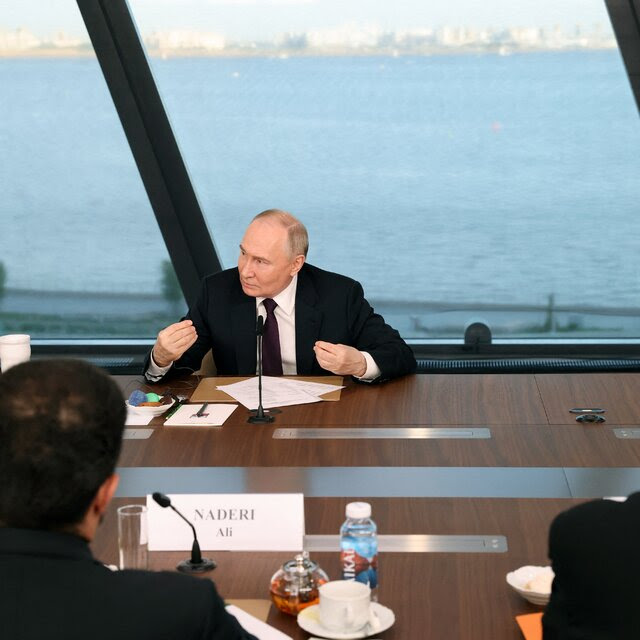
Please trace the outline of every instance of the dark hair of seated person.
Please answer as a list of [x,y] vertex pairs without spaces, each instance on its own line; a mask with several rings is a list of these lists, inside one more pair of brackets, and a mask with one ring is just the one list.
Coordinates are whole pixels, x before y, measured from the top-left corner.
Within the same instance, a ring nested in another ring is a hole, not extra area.
[[81,521],[100,486],[113,472],[120,452],[126,412],[123,396],[115,383],[98,368],[79,360],[40,360],[17,365],[0,376],[0,526],[59,531],[70,531]]

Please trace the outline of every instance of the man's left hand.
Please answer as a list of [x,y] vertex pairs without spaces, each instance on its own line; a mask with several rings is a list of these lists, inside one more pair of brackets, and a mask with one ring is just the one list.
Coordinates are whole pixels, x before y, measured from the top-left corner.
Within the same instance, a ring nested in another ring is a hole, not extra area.
[[337,344],[321,341],[316,341],[314,348],[316,358],[321,367],[337,375],[352,375],[356,377],[362,377],[366,372],[367,366],[366,361],[361,352],[354,348],[343,344]]

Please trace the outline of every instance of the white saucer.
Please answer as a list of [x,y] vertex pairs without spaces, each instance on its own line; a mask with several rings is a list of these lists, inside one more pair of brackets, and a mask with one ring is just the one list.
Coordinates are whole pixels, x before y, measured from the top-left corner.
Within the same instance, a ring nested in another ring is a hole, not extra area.
[[370,630],[369,624],[357,631],[334,631],[326,629],[320,622],[319,617],[319,605],[313,605],[304,609],[298,614],[297,621],[300,627],[313,635],[334,640],[354,640],[371,636],[383,632],[392,626],[395,621],[395,616],[392,610],[377,603],[373,602],[371,605],[380,622],[380,626],[374,630]]

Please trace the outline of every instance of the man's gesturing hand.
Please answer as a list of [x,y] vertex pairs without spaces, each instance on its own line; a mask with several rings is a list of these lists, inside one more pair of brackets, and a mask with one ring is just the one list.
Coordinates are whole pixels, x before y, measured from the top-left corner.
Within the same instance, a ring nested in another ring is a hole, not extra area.
[[184,321],[170,325],[158,333],[157,339],[152,352],[155,363],[160,367],[166,367],[176,360],[188,349],[194,344],[197,338],[197,334],[195,329],[191,320],[184,320]]
[[367,367],[366,361],[361,352],[354,348],[343,344],[337,344],[321,341],[316,341],[314,348],[316,358],[321,367],[337,375],[352,375],[357,377],[361,377],[365,374]]

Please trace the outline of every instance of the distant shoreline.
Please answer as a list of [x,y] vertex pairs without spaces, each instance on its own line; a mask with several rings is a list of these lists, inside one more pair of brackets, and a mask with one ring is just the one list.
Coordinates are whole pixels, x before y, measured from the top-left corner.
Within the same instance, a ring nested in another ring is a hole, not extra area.
[[[148,49],[146,54],[155,59],[186,58],[219,58],[223,59],[246,58],[260,58],[283,59],[293,58],[366,57],[396,58],[409,57],[426,57],[468,55],[495,55],[506,56],[520,54],[608,51],[615,50],[616,46],[603,45],[588,47],[564,47],[560,48],[542,47],[507,47],[503,46],[435,48],[415,51],[402,51],[395,49],[347,49],[343,48],[295,50],[274,50],[228,49],[219,51],[195,49]],[[82,59],[95,58],[95,52],[90,48],[34,48],[15,50],[0,50],[0,59],[39,59],[44,58],[63,59],[78,58]]]

